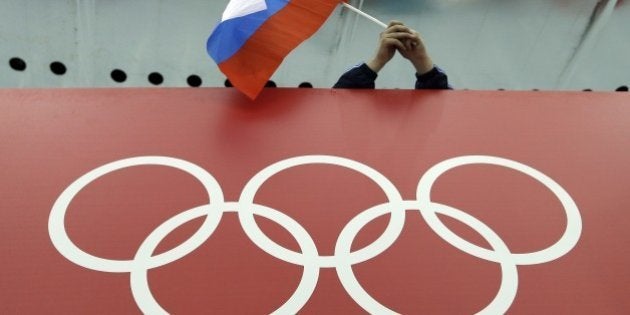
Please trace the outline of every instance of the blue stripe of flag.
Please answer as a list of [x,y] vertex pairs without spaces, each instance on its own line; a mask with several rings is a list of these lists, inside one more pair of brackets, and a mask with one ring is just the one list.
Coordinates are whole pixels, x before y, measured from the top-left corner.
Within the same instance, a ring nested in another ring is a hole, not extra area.
[[219,64],[233,56],[260,27],[271,17],[287,5],[290,0],[266,0],[267,10],[258,12],[241,17],[231,19],[221,22],[217,25],[207,41],[207,51],[217,64]]

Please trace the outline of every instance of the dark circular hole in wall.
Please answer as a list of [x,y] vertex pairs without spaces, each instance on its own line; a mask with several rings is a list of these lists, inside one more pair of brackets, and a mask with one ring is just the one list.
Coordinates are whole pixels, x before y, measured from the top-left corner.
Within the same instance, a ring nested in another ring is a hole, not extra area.
[[150,74],[149,73],[148,80],[149,82],[154,85],[159,85],[163,83],[164,79],[162,75],[158,72],[154,72]]
[[122,70],[118,69],[115,69],[111,71],[110,75],[113,81],[118,82],[116,83],[121,83],[126,81],[127,77],[126,73]]
[[299,88],[313,88],[313,85],[309,82],[303,82],[298,85]]
[[200,87],[202,84],[202,79],[197,75],[191,75],[187,78],[187,82],[190,87]]
[[66,67],[63,63],[58,61],[55,61],[50,64],[50,68],[51,72],[57,75],[62,75],[66,73],[67,72],[67,68]]
[[9,64],[12,69],[16,71],[24,71],[27,67],[27,66],[26,62],[22,59],[18,57],[14,57],[9,60]]

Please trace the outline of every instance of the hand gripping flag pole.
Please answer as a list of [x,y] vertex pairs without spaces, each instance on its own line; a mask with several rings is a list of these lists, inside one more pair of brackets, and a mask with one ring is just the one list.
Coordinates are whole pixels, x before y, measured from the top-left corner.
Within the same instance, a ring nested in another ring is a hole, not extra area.
[[220,21],[208,39],[206,48],[209,54],[235,87],[252,99],[256,98],[266,83],[288,54],[300,44],[314,34],[328,18],[339,3],[385,28],[385,24],[340,0],[231,0],[228,4]]

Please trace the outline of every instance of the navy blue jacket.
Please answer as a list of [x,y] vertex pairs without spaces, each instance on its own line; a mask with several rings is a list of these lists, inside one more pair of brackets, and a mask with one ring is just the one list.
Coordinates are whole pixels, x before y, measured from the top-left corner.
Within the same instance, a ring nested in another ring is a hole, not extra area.
[[[372,70],[364,63],[351,69],[342,75],[333,87],[334,88],[361,89],[375,89],[375,81],[377,77],[377,73]],[[425,74],[420,75],[416,73],[416,78],[415,89],[451,89],[448,83],[447,75],[439,68],[436,66]]]

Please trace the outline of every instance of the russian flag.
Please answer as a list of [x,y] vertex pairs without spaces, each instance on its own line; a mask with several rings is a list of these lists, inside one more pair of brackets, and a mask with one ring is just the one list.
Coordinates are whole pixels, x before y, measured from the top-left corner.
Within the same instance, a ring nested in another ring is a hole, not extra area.
[[221,21],[216,27],[207,41],[207,51],[234,86],[248,96],[253,99],[260,93],[266,83],[287,55],[301,43],[315,33],[327,19],[341,0],[231,0],[223,14]]

